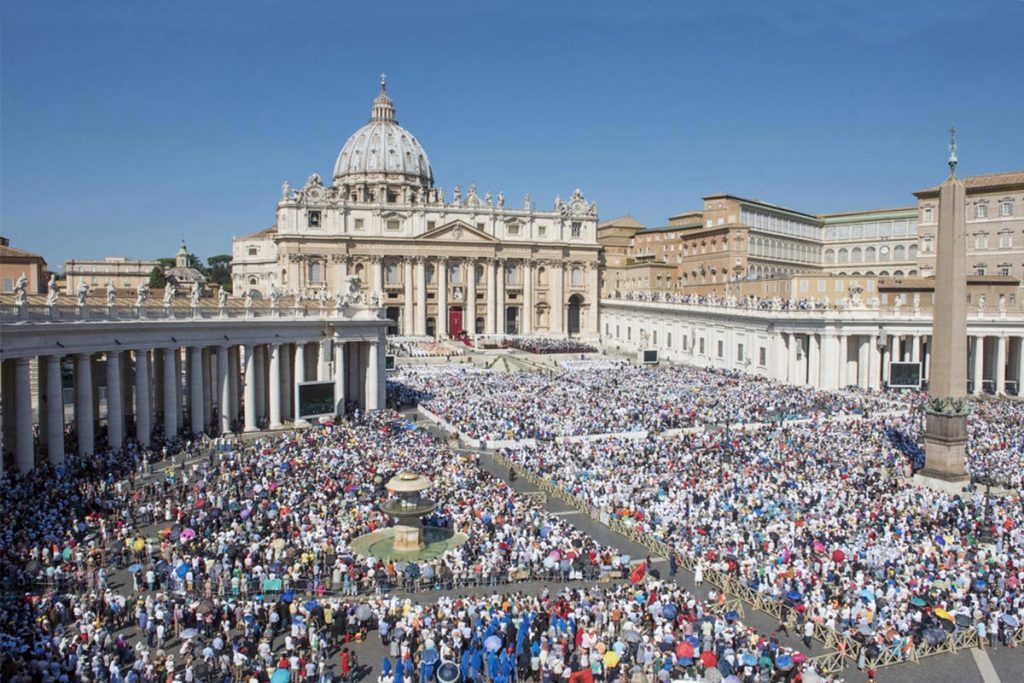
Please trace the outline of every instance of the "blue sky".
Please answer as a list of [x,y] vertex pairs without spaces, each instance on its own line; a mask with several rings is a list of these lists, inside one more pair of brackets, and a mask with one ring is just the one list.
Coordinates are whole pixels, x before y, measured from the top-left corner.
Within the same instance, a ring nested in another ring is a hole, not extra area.
[[599,204],[602,219],[630,213],[648,225],[661,225],[671,213],[699,207],[701,195],[722,191],[759,198],[814,213],[911,204],[911,191],[942,180],[949,124],[958,126],[962,174],[1024,169],[1024,96],[1019,83],[1024,59],[1022,0],[749,2],[449,2],[327,3],[250,0],[243,2],[5,2],[0,40],[0,231],[19,247],[41,253],[56,267],[68,259],[120,255],[143,259],[173,254],[182,236],[200,257],[230,252],[230,239],[271,225],[282,180],[298,185],[314,170],[329,178],[336,155],[349,135],[367,120],[379,73],[386,71],[400,122],[418,137],[430,156],[438,184],[448,189],[475,181],[481,191],[503,192],[515,206],[528,191],[541,209],[578,187]]

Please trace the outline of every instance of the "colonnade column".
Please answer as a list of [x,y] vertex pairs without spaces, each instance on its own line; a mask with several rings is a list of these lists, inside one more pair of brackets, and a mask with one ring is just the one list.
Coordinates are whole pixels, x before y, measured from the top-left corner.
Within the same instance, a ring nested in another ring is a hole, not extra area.
[[842,388],[850,384],[849,379],[848,350],[848,334],[840,334],[838,338],[839,343],[838,347],[839,349],[838,353],[839,357],[838,373],[836,388]]
[[223,435],[231,432],[231,395],[229,381],[229,351],[227,346],[218,346],[216,351],[217,355],[216,363],[217,367],[217,391],[219,407],[219,433]]
[[414,272],[413,261],[407,257],[404,261],[404,302],[402,328],[402,335],[415,335],[414,306],[414,291],[413,287],[414,277]]
[[294,420],[294,411],[293,400],[294,396],[292,380],[292,364],[294,356],[292,352],[292,344],[282,344],[280,351],[280,367],[281,381],[279,387],[282,423],[286,420]]
[[563,319],[565,306],[564,297],[564,271],[561,262],[554,262],[551,268],[550,292],[551,296],[551,332],[557,336],[564,336],[565,332]]
[[1001,334],[997,339],[995,378],[995,388],[994,393],[997,395],[1005,395],[1005,390],[1007,347],[1007,337]]
[[81,353],[75,355],[75,375],[74,379],[75,391],[75,428],[77,436],[79,456],[85,456],[92,455],[95,447],[94,440],[94,406],[92,398],[92,389],[93,381],[92,377],[91,354],[87,353]]
[[501,258],[496,264],[495,324],[497,334],[503,334],[509,333],[506,327],[506,294],[507,260]]
[[122,449],[124,442],[124,422],[121,353],[117,351],[107,351],[107,370],[106,374],[107,386],[106,402],[107,406],[107,426],[108,442],[111,448],[116,451]]
[[244,396],[243,400],[244,420],[244,431],[248,432],[257,431],[256,416],[256,375],[255,344],[245,344],[244,349]]
[[973,357],[973,395],[979,395],[983,392],[984,366],[984,343],[985,337],[981,336],[973,336],[973,345],[972,349]]
[[208,426],[216,432],[216,425],[213,424],[213,407],[217,402],[217,395],[215,389],[215,383],[213,375],[213,349],[207,348],[203,348],[202,353],[202,381],[203,403],[203,419],[204,431]]
[[267,412],[266,397],[266,358],[265,356],[266,346],[262,344],[253,345],[255,368],[255,394],[256,398],[255,405],[257,424],[265,417]]
[[335,405],[335,414],[340,417],[345,415],[346,400],[345,393],[345,354],[346,344],[336,339],[334,343],[334,383]]
[[798,339],[796,333],[788,333],[788,366],[787,381],[792,384],[798,384]]
[[885,338],[886,342],[881,351],[881,362],[882,382],[887,386],[890,379],[889,369],[892,358],[893,351],[895,350],[898,359],[898,338],[888,334]]
[[837,339],[835,335],[830,333],[822,333],[820,338],[819,351],[819,361],[817,365],[817,376],[819,381],[815,384],[819,388],[829,390],[834,389],[838,372],[838,358]]
[[809,333],[807,336],[808,343],[807,354],[807,383],[811,386],[816,388],[820,387],[821,378],[820,373],[821,343],[817,334]]
[[300,410],[300,406],[298,398],[299,384],[305,381],[305,342],[301,341],[295,342],[294,377],[294,385],[292,389],[293,403],[293,422],[297,425],[304,425],[306,421],[301,418]]
[[280,356],[281,352],[280,344],[272,344],[270,348],[268,388],[269,394],[269,429],[278,429],[282,427],[281,410],[281,379],[280,372],[281,360]]
[[879,335],[870,335],[868,345],[868,365],[867,369],[868,375],[868,388],[873,389],[880,389],[880,363],[882,360],[881,351],[878,346]]
[[31,471],[34,467],[33,413],[31,392],[29,358],[18,358],[14,360],[15,372],[15,387],[13,408],[15,412],[15,460],[18,471],[24,473]]
[[190,428],[193,435],[201,434],[204,430],[204,397],[202,347],[189,347],[190,358],[189,369],[189,386]]
[[[47,423],[47,445],[49,462],[53,465],[62,465],[65,459],[64,440],[64,410],[60,356],[45,356],[46,373],[47,414],[45,418]],[[44,419],[40,414],[40,422]]]
[[379,339],[375,342],[366,343],[368,354],[365,377],[365,404],[366,410],[378,410],[384,408],[385,398],[381,382],[383,375],[383,339]]
[[177,418],[179,377],[177,373],[177,364],[176,357],[179,351],[175,348],[165,348],[163,352],[163,392],[164,414],[164,437],[171,440],[177,433],[178,427]]
[[447,292],[447,259],[443,257],[439,257],[436,262],[435,267],[437,318],[435,326],[435,336],[440,339],[448,337],[448,315]]
[[476,334],[476,259],[468,259],[467,264],[468,270],[466,288],[466,302],[463,328],[470,334]]
[[496,293],[497,288],[496,279],[496,271],[497,263],[495,258],[487,258],[486,263],[487,291],[487,309],[485,330],[487,334],[495,334],[497,330],[496,319]]
[[424,257],[414,257],[414,261],[416,282],[416,304],[414,334],[418,336],[425,336],[426,332],[427,305],[426,280],[426,265]]
[[521,316],[520,330],[523,335],[531,335],[533,331],[532,327],[533,323],[534,300],[533,281],[533,262],[529,260],[524,260],[522,272],[523,282],[523,304]]

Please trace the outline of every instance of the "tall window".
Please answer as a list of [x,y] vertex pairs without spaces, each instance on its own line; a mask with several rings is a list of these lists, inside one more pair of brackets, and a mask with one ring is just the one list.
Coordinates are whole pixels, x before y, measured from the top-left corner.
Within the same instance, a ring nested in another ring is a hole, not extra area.
[[310,210],[308,213],[308,227],[315,228],[319,228],[321,225],[321,212],[318,210]]
[[507,285],[516,285],[520,284],[519,279],[519,270],[517,265],[513,264],[507,264],[505,267],[505,281]]
[[933,209],[929,207],[925,207],[923,214],[923,221],[930,224],[933,220]]
[[1008,231],[1000,233],[999,238],[999,244],[1000,248],[1012,248],[1012,233]]
[[975,219],[984,219],[988,217],[987,205],[979,203],[975,207]]
[[583,287],[583,273],[582,269],[578,267],[574,267],[571,271],[571,287]]
[[309,279],[311,284],[321,284],[323,281],[323,270],[324,268],[322,262],[315,261],[310,264],[309,271]]
[[1012,200],[1007,200],[1000,203],[1000,217],[1008,217],[1012,216],[1013,210],[1012,212],[1013,207]]
[[571,226],[571,238],[576,239],[580,238],[581,234],[581,227],[582,227],[580,222],[573,222]]
[[452,285],[462,285],[462,269],[459,264],[449,266],[449,280]]
[[987,233],[975,233],[975,249],[988,249],[988,237]]
[[400,284],[400,273],[398,263],[393,261],[388,261],[385,266],[385,284],[390,285],[396,285]]

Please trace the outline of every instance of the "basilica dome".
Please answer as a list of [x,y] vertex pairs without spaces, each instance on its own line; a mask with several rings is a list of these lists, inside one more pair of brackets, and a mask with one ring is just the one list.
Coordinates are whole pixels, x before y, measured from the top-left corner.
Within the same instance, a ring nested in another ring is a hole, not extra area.
[[394,106],[386,91],[386,83],[382,78],[380,92],[373,102],[370,122],[358,130],[347,140],[338,157],[334,169],[333,177],[336,183],[346,185],[366,182],[374,175],[400,176],[403,183],[426,189],[433,187],[433,174],[426,152],[413,135],[399,125],[396,119]]

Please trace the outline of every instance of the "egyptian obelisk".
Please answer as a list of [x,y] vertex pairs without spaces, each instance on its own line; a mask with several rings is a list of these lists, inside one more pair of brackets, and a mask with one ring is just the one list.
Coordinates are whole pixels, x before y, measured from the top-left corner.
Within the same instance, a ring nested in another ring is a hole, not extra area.
[[966,288],[966,212],[964,183],[956,177],[956,152],[955,129],[951,129],[949,176],[940,187],[939,222],[937,234],[929,396],[926,406],[925,449],[925,465],[916,478],[921,484],[957,493],[969,478],[965,468],[966,458],[968,402],[966,398],[967,379]]

